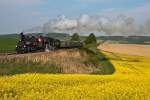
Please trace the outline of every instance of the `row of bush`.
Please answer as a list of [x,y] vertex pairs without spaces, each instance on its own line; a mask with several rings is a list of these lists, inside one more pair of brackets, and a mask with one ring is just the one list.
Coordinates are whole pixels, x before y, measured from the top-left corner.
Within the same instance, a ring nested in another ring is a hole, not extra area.
[[[83,48],[80,48],[83,50],[87,52],[88,56],[88,58],[89,62],[93,63],[96,67],[97,65],[97,71],[94,73],[99,74],[112,74],[115,70],[113,66],[109,61],[105,55],[98,49],[97,50],[97,45],[98,47],[99,43],[97,43],[96,36],[92,33],[87,37],[86,38],[83,42],[84,42],[84,44]],[[81,40],[79,35],[80,34],[77,33],[73,34],[71,40],[74,41],[79,41]]]

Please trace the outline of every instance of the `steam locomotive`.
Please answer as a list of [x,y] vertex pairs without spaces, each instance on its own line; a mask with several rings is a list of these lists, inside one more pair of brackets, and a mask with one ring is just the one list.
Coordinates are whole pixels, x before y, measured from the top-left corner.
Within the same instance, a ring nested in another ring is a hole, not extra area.
[[41,51],[52,51],[63,48],[79,48],[83,46],[83,43],[79,41],[62,41],[58,39],[53,38],[44,36],[37,36],[39,37],[33,36],[25,35],[22,33],[20,33],[21,37],[21,38],[20,42],[19,40],[16,46],[16,52],[20,54],[21,52],[21,54],[24,53],[34,52]]

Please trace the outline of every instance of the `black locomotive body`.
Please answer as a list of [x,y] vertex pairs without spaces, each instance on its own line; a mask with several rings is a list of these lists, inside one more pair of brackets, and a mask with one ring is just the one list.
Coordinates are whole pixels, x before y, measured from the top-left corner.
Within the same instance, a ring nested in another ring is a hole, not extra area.
[[52,51],[57,49],[66,48],[78,48],[83,46],[83,43],[79,41],[63,41],[49,37],[40,36],[36,37],[34,36],[24,35],[22,32],[21,34],[21,40],[19,41],[18,42],[16,46],[16,52],[19,53],[26,53],[30,52],[45,51]]

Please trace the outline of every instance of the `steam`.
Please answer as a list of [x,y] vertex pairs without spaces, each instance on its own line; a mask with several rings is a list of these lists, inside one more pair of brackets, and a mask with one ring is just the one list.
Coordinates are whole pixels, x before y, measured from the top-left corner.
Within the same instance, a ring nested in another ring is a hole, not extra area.
[[114,33],[118,33],[122,35],[145,35],[146,33],[150,33],[150,20],[146,21],[146,23],[142,24],[137,23],[134,18],[125,16],[126,15],[120,15],[115,18],[104,17],[100,16],[90,16],[85,14],[83,15],[82,15],[78,18],[71,19],[64,16],[59,16],[58,18],[51,20],[43,25],[41,31],[45,33],[52,32],[58,32],[73,33],[77,32],[82,34],[83,33],[104,33],[108,35],[113,35]]

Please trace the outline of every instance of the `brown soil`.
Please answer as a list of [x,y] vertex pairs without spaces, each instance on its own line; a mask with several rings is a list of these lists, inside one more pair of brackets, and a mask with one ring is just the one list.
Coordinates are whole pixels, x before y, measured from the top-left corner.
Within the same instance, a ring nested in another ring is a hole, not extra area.
[[119,53],[128,54],[132,55],[145,56],[150,56],[150,45],[144,45],[130,44],[116,44],[104,43],[100,45],[97,47],[101,50],[110,52]]

